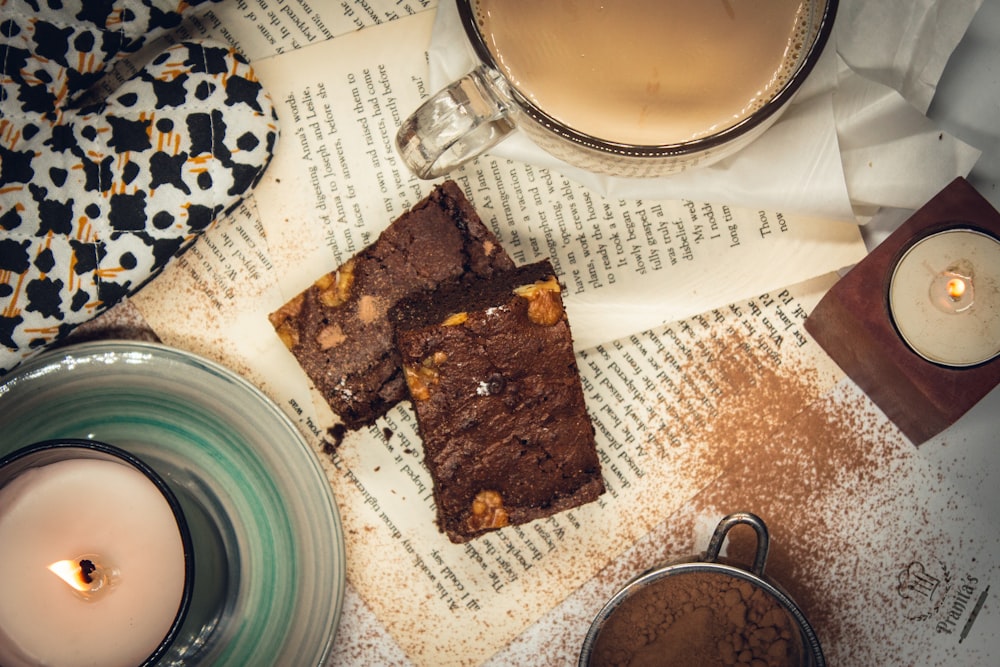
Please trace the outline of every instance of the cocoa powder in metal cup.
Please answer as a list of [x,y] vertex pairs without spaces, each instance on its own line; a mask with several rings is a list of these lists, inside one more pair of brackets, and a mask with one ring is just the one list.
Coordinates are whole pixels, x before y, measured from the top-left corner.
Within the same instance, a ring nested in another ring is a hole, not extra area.
[[[579,662],[580,667],[675,665],[750,665],[754,667],[825,667],[825,659],[816,634],[796,603],[780,588],[764,576],[769,547],[769,532],[762,518],[748,512],[737,512],[725,516],[718,525],[705,552],[699,557],[650,570],[624,587],[600,611],[585,639]],[[757,535],[756,552],[749,570],[724,561],[720,553],[730,530],[739,525],[750,526]]]
[[693,568],[665,576],[638,588],[621,603],[608,618],[595,641],[589,664],[594,666],[709,665],[758,665],[762,667],[795,667],[802,664],[802,644],[796,624],[777,598],[759,586],[726,573]]

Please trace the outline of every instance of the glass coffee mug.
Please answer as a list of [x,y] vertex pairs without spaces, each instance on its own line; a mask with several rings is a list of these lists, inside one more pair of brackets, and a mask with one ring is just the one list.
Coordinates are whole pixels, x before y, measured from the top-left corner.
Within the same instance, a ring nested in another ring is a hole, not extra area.
[[404,121],[396,137],[398,151],[409,168],[420,178],[438,178],[489,149],[518,128],[544,150],[570,164],[595,173],[629,177],[664,176],[716,162],[747,145],[778,119],[821,55],[833,26],[838,0],[726,0],[694,3],[683,0],[572,0],[552,3],[533,0],[457,0],[458,15],[479,64],[470,72],[430,98]]

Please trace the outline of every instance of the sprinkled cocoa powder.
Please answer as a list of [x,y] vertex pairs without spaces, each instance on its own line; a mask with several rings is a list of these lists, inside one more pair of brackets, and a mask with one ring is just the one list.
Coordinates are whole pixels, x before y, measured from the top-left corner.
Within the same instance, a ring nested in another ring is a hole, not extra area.
[[775,598],[750,582],[722,573],[703,571],[689,571],[664,577],[639,589],[625,600],[609,618],[597,639],[590,665],[597,667],[638,667],[657,665],[753,665],[757,667],[793,667],[800,664],[801,648],[797,629],[788,614]]
[[[895,440],[889,428],[878,429],[854,419],[848,406],[832,401],[823,401],[807,406],[788,427],[771,433],[775,442],[746,452],[746,458],[723,478],[700,494],[696,501],[701,508],[746,507],[764,516],[774,537],[767,567],[768,574],[782,583],[805,612],[827,649],[863,650],[868,643],[851,637],[863,620],[845,612],[846,604],[837,602],[837,597],[847,594],[882,611],[887,617],[893,615],[892,600],[881,598],[880,591],[850,586],[865,573],[844,569],[845,553],[858,552],[855,563],[870,559],[867,550],[876,549],[885,535],[893,533],[891,525],[877,525],[892,518],[869,513],[861,517],[873,524],[866,529],[851,519],[857,510],[848,514],[837,510],[853,503],[857,508],[889,502],[895,485],[883,484],[892,474],[899,452],[885,445]],[[734,532],[729,543],[729,554],[745,562],[753,556],[754,539]],[[869,627],[863,634],[879,634]]]
[[[820,400],[829,387],[816,368],[816,359],[800,360],[796,354],[783,354],[780,364],[764,359],[770,349],[736,332],[723,333],[721,324],[701,337],[704,362],[695,357],[683,370],[683,377],[693,378],[709,374],[720,389],[713,404],[684,418],[700,420],[693,432],[693,463],[684,474],[704,478],[708,486],[696,499],[699,507],[724,512],[747,509],[762,515],[775,537],[768,562],[768,574],[788,589],[826,641],[842,639],[836,616],[824,603],[815,586],[823,576],[804,577],[803,568],[820,566],[828,559],[823,538],[831,529],[818,520],[824,499],[822,489],[849,472],[883,464],[860,455],[858,441],[866,435],[861,423],[851,422],[841,405],[830,405]],[[751,563],[757,540],[751,531],[731,531],[729,552],[745,563]],[[814,457],[821,446],[828,457],[818,465]],[[795,442],[785,437],[790,425]],[[799,549],[794,555],[788,551],[791,544]],[[690,386],[682,385],[681,398]]]
[[[672,428],[686,430],[685,444],[693,447],[697,459],[696,473],[707,481],[734,465],[766,442],[768,434],[786,423],[801,408],[817,400],[827,387],[815,367],[797,362],[793,357],[778,365],[763,359],[770,350],[735,334],[713,330],[699,340],[701,354],[682,366],[680,389],[674,400],[687,406],[685,411],[672,410],[675,424]],[[665,414],[671,407],[662,404],[658,409]],[[710,400],[701,399],[710,391]]]
[[[737,510],[754,511],[766,521],[772,536],[766,574],[789,592],[816,630],[829,664],[886,664],[886,660],[913,660],[934,645],[935,623],[921,620],[928,609],[908,609],[913,602],[896,592],[896,577],[912,562],[955,563],[957,552],[952,531],[963,519],[953,511],[963,502],[946,488],[946,476],[926,467],[911,444],[851,382],[830,382],[824,354],[811,341],[800,350],[781,349],[780,363],[763,359],[770,351],[758,341],[721,326],[703,334],[705,359],[693,358],[682,370],[687,379],[709,375],[721,390],[695,417],[699,422],[685,442],[693,454],[682,474],[704,480],[704,487],[685,511],[701,516],[718,516]],[[751,563],[756,542],[752,532],[731,531],[727,553],[738,560]],[[682,516],[670,517],[675,530],[682,530]],[[930,506],[925,499],[939,497],[941,502]],[[690,389],[682,384],[681,398]]]

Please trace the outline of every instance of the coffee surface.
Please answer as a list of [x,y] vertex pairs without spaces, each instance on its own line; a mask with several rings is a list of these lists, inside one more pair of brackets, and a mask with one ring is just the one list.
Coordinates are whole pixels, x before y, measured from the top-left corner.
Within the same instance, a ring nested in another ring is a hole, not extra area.
[[608,141],[637,145],[661,145],[691,141],[734,125],[768,101],[787,82],[803,52],[810,0],[618,0],[473,0],[473,5],[483,38],[499,66],[522,95],[547,114],[574,130]]

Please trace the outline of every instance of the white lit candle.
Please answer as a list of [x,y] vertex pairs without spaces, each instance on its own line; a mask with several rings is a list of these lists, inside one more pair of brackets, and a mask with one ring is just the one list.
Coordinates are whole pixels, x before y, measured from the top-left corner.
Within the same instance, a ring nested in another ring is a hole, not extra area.
[[186,569],[185,545],[176,515],[163,493],[144,473],[123,461],[92,458],[70,458],[23,469],[0,488],[0,567],[3,573],[0,601],[0,666],[19,667],[23,665],[136,667],[157,650],[174,625],[184,596]]
[[931,235],[919,241],[906,251],[895,268],[890,282],[889,303],[893,321],[904,341],[918,354],[930,361],[950,367],[969,367],[988,361],[1000,354],[1000,241],[990,235],[971,229],[952,229]]

